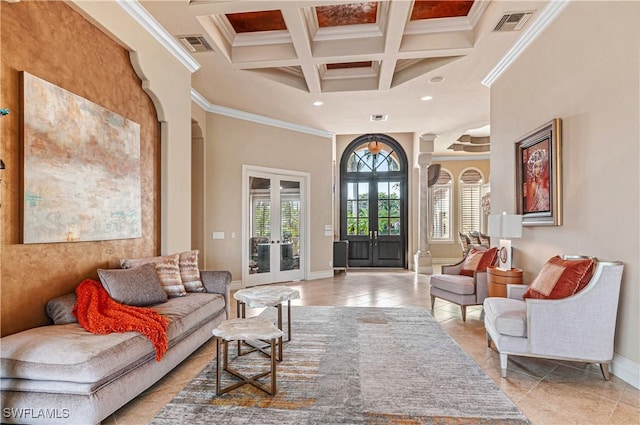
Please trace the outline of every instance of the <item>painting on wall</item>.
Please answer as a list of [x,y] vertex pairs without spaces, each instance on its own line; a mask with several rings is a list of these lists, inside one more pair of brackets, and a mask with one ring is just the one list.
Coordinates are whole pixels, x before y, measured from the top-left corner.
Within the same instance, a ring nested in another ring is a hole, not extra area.
[[75,242],[122,239],[141,237],[140,125],[85,99],[28,73],[23,71],[24,204],[23,243]]
[[561,119],[554,119],[516,142],[516,213],[522,215],[522,222],[524,226],[547,225],[558,226],[562,224],[562,192],[561,169]]

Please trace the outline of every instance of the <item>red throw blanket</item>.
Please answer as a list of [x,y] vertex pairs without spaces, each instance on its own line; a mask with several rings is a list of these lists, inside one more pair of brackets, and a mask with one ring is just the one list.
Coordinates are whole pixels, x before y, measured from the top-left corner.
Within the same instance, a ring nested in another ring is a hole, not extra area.
[[76,289],[77,301],[72,313],[77,317],[79,324],[86,330],[95,334],[108,334],[113,332],[120,333],[134,331],[144,334],[153,344],[156,352],[156,361],[160,361],[168,347],[168,340],[166,331],[168,324],[167,318],[148,308],[130,306],[119,303],[112,299],[100,283],[90,279],[85,279]]

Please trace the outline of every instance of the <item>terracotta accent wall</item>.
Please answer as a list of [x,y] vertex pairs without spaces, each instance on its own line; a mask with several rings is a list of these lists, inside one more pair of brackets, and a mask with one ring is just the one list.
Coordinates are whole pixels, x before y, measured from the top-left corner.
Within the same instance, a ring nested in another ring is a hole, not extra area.
[[[6,165],[0,188],[1,214],[0,255],[1,335],[5,335],[49,323],[44,310],[46,302],[53,297],[71,292],[85,278],[97,278],[96,269],[118,267],[119,258],[159,254],[160,202],[160,128],[152,101],[142,89],[141,82],[130,65],[129,52],[63,2],[21,2],[16,3],[0,2],[1,26],[0,108],[10,108],[11,114],[0,119],[1,157]],[[22,244],[22,159],[20,79],[20,71],[26,71],[102,106],[141,125],[142,238],[92,242],[37,244]]]

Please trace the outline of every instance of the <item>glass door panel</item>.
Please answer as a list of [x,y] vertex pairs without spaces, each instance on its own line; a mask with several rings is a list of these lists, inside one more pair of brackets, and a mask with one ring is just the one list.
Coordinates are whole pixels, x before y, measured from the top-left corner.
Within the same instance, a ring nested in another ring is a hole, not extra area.
[[301,202],[300,195],[300,182],[296,181],[280,180],[280,249],[280,271],[296,270],[300,270],[300,236],[301,232],[300,223]]
[[271,179],[259,177],[250,177],[249,188],[250,221],[249,256],[249,274],[266,273],[271,272],[271,255],[270,251],[271,231]]

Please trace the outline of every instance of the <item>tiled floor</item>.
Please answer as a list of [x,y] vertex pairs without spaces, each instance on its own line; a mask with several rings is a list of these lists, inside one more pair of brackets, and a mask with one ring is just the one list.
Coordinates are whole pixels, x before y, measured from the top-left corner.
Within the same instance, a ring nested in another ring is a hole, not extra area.
[[[456,341],[485,371],[528,417],[534,425],[597,424],[640,424],[640,391],[614,376],[609,382],[603,380],[598,366],[509,357],[508,376],[505,380],[500,377],[498,356],[494,350],[487,348],[483,323],[480,319],[481,307],[469,307],[466,323],[461,321],[460,307],[437,299],[433,315]],[[302,299],[293,301],[293,305],[378,306],[384,307],[429,306],[429,277],[406,271],[352,271],[346,275],[342,273],[330,279],[290,283],[286,285],[300,289]],[[215,346],[211,341],[199,349],[167,376],[140,396],[103,422],[107,425],[145,424],[215,357]],[[235,318],[235,303],[232,303],[232,314]]]

